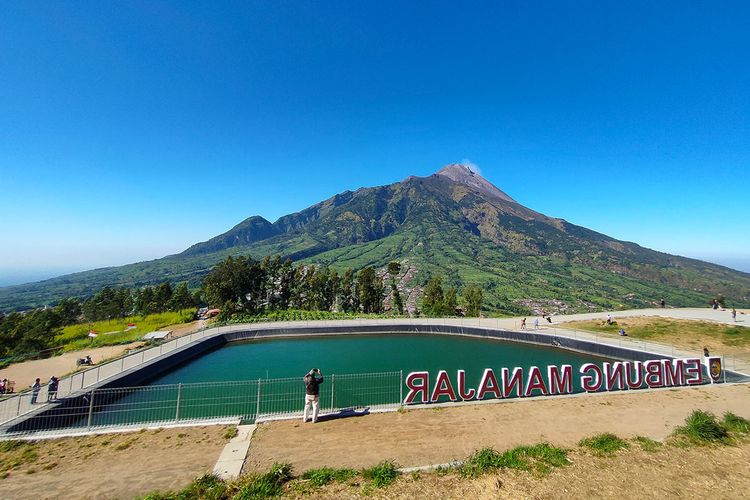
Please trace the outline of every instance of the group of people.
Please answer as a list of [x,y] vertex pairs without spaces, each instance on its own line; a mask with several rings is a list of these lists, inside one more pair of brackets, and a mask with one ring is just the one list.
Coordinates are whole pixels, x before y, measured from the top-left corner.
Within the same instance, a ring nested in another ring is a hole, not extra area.
[[15,382],[13,381],[8,380],[7,378],[3,378],[0,382],[0,394],[11,394],[14,392]]
[[[51,402],[57,399],[57,395],[59,383],[59,379],[55,376],[52,376],[47,384],[47,402]],[[40,378],[36,378],[34,383],[31,388],[31,404],[36,404],[42,387],[40,380]]]
[[[527,325],[526,318],[521,319],[521,327],[522,331],[527,329]],[[533,323],[534,329],[535,330],[539,329],[539,322],[540,324],[539,318],[535,318]],[[543,313],[542,318],[547,320],[547,322],[551,324],[552,323],[552,319],[551,315],[547,315]]]

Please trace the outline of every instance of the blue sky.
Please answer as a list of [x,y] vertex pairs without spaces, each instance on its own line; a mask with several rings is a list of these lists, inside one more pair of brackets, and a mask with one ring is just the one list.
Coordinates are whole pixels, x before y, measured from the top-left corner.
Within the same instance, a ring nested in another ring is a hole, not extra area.
[[705,258],[750,271],[750,53],[750,6],[745,2],[491,2],[462,5],[458,2],[148,2],[0,2],[0,213],[4,228],[0,252],[0,283],[160,257],[220,233],[255,213],[272,221],[347,189],[391,183],[412,175],[429,175],[447,163],[470,159],[485,177],[529,208],[662,251]]

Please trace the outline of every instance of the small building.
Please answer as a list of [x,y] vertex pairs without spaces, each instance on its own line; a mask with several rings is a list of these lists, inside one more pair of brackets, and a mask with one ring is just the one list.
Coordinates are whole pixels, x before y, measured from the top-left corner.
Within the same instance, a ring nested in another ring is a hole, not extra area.
[[155,331],[145,334],[142,340],[170,340],[172,337],[172,331]]

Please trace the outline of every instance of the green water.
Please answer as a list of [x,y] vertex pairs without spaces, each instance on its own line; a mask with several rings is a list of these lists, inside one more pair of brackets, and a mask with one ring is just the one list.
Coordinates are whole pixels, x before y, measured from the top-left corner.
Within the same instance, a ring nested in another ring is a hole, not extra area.
[[498,374],[501,368],[537,366],[546,370],[547,365],[571,364],[575,373],[581,364],[591,361],[599,362],[605,359],[561,349],[497,340],[437,335],[350,335],[339,336],[265,340],[231,343],[204,355],[150,382],[150,385],[203,382],[255,380],[265,378],[301,377],[313,367],[320,368],[323,374],[346,374],[400,371],[429,371],[433,376],[440,369],[446,370],[453,378],[457,369],[466,370],[467,381],[476,384],[485,368],[494,368]]
[[[547,365],[572,365],[575,374],[586,361],[600,363],[606,359],[555,348],[506,341],[442,335],[342,335],[323,337],[285,338],[231,343],[204,354],[149,382],[146,387],[127,389],[106,389],[95,391],[92,407],[86,400],[70,411],[68,426],[106,426],[139,423],[234,417],[252,420],[258,415],[277,415],[300,411],[304,400],[303,375],[314,367],[320,368],[325,378],[320,394],[322,411],[397,405],[407,390],[402,385],[400,372],[429,371],[433,382],[438,370],[446,370],[455,385],[457,369],[465,370],[467,387],[476,387],[483,371],[491,367],[498,376],[502,368],[522,367],[525,373],[530,366],[538,366],[545,374]],[[573,376],[573,391],[580,392],[579,377]]]

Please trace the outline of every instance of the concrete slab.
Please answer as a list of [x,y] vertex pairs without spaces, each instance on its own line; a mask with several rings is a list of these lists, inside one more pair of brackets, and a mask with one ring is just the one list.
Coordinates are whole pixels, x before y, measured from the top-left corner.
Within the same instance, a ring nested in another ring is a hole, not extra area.
[[254,424],[249,425],[237,425],[238,432],[237,436],[230,440],[221,452],[213,471],[219,477],[226,480],[233,479],[239,476],[243,467],[253,434],[257,426]]

